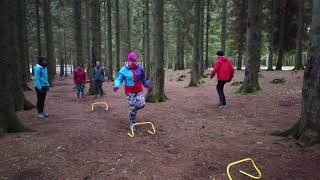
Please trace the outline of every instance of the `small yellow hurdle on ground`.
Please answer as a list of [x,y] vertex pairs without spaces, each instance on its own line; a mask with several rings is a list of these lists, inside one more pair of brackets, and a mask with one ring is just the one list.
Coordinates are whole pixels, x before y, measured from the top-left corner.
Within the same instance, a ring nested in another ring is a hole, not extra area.
[[239,172],[246,176],[247,176],[253,179],[261,179],[262,175],[260,171],[253,160],[250,158],[245,158],[247,159],[243,159],[229,164],[227,168],[227,174],[229,178],[229,180],[232,180],[232,178],[230,174],[230,168],[235,165],[240,163],[250,161],[257,172],[258,174],[258,176],[255,176],[241,170],[239,170]]
[[139,125],[143,125],[150,124],[152,128],[153,131],[148,130],[149,133],[153,135],[156,133],[155,128],[153,124],[154,123],[148,122],[142,122],[140,123],[136,123],[132,125],[131,130],[131,134],[129,133],[128,132],[128,136],[132,138],[135,137],[134,128],[135,126]]
[[92,103],[91,105],[91,109],[92,113],[94,110],[94,106],[99,105],[105,105],[105,108],[106,112],[109,108],[109,107],[107,102],[94,102],[96,103]]

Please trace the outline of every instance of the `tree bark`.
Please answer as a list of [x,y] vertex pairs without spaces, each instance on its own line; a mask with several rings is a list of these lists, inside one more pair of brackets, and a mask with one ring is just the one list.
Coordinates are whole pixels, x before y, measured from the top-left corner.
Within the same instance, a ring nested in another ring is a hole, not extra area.
[[21,86],[23,90],[30,90],[27,83],[28,83],[28,77],[30,73],[28,60],[29,56],[28,47],[28,43],[27,39],[28,39],[27,35],[26,20],[26,4],[25,0],[19,0],[17,4],[18,4],[18,19],[17,24],[18,22],[18,27],[19,49],[20,53],[19,62],[21,62],[17,65],[19,65],[20,76],[21,82]]
[[82,0],[73,0],[73,11],[74,29],[74,36],[75,44],[76,56],[76,60],[77,64],[81,64],[84,65],[85,60],[84,62],[83,50],[82,27],[82,15],[81,10],[82,4],[81,6]]
[[35,4],[36,18],[36,22],[37,36],[38,56],[41,56],[42,54],[41,36],[41,23],[40,10],[39,6],[40,8],[40,4],[39,0],[36,0]]
[[184,34],[183,23],[185,23],[181,21],[183,21],[182,18],[178,17],[177,20],[177,31],[176,38],[177,36],[176,45],[176,54],[177,52],[176,59],[175,70],[180,70],[184,69],[184,62],[183,64],[184,58],[184,48],[185,50],[184,42],[185,44]]
[[206,53],[205,58],[206,56],[205,65],[205,69],[208,69],[209,67],[209,63],[210,59],[209,54],[209,45],[210,27],[211,17],[210,19],[211,5],[211,0],[207,0],[207,9],[206,24]]
[[[85,0],[85,30],[86,28],[85,37],[85,46],[86,52],[87,58],[86,56],[87,62],[87,66],[86,64],[87,70],[87,74],[89,78],[91,75],[92,66],[91,53],[90,35],[91,34],[90,19],[91,19],[90,14],[90,0]],[[66,50],[66,47],[65,48]],[[67,76],[67,73],[66,74]]]
[[302,92],[302,97],[301,116],[298,122],[286,131],[280,133],[279,135],[288,136],[292,136],[299,140],[300,145],[305,146],[313,145],[315,143],[319,143],[320,141],[320,84],[320,1],[313,1],[313,10],[312,17],[311,34],[312,40],[308,58],[304,74],[304,80]]
[[247,61],[246,65],[244,82],[240,89],[239,90],[240,93],[244,94],[253,92],[257,91],[261,89],[258,80],[258,73],[260,65],[260,46],[261,40],[260,25],[261,17],[260,13],[261,9],[261,3],[263,3],[259,0],[248,0],[248,12],[247,35],[247,43],[246,54]]
[[203,55],[204,43],[203,44],[204,38],[204,0],[201,0],[200,3],[200,18],[199,35],[200,36],[199,39],[200,42],[199,47],[199,65],[199,76],[200,78],[204,76],[204,59]]
[[[101,15],[100,17],[101,12],[100,9],[101,1],[99,0],[92,0],[90,1],[91,13],[91,27],[90,25],[91,31],[91,43],[92,45],[91,49],[92,57],[90,66],[87,68],[92,70],[95,65],[95,62],[98,60],[102,61],[101,60],[101,27],[100,23]],[[88,94],[93,94],[93,84],[91,81]],[[89,75],[89,76],[91,80],[91,72]]]
[[108,69],[107,74],[108,72],[108,78],[111,82],[113,79],[113,67],[112,50],[112,21],[111,10],[112,12],[111,5],[111,0],[107,0],[106,4],[107,12],[107,55]]
[[226,49],[226,42],[227,36],[226,38],[227,34],[226,31],[227,11],[227,0],[222,0],[222,5],[221,22],[221,49],[224,53]]
[[150,18],[149,7],[149,0],[144,0],[145,6],[145,12],[144,16],[145,26],[145,58],[146,58],[145,61],[146,66],[145,69],[146,73],[146,77],[149,78],[150,76],[150,44],[150,23],[149,16]]
[[131,51],[131,19],[130,4],[130,0],[126,0],[126,14],[127,22],[126,20],[127,24],[127,37],[128,51]]
[[278,61],[276,66],[276,70],[282,70],[284,54],[284,47],[286,36],[285,31],[286,33],[286,27],[287,11],[287,7],[288,5],[287,0],[283,0],[282,4],[281,5],[281,16],[280,29],[279,44]]
[[115,34],[116,38],[115,36],[116,52],[116,71],[118,72],[120,69],[120,23],[119,6],[119,0],[115,0]]
[[146,98],[147,102],[163,102],[167,100],[167,98],[164,92],[164,82],[165,78],[164,65],[164,0],[151,0],[152,4],[151,8],[152,16],[151,27],[152,41],[151,58],[153,62],[152,61],[151,72],[151,83],[153,87],[153,88],[152,92],[149,92]]
[[200,39],[200,28],[196,28],[199,27],[200,27],[201,23],[201,2],[199,2],[204,0],[195,1],[194,14],[194,28],[193,47],[193,58],[191,72],[191,77],[190,81],[189,86],[198,86],[200,79],[199,74],[200,76],[199,70],[201,69],[199,68],[200,62]]
[[53,80],[55,73],[56,69],[56,65],[54,57],[53,35],[52,28],[52,23],[51,10],[50,3],[51,5],[51,0],[43,0],[43,4],[44,20],[44,27],[46,43],[46,50],[48,62],[49,62],[48,67],[48,75],[49,83],[52,88],[53,85]]
[[246,0],[241,0],[236,2],[239,3],[239,7],[237,11],[239,18],[239,22],[237,22],[238,27],[237,28],[239,32],[238,39],[238,49],[237,66],[237,70],[242,70],[242,66],[243,52],[245,48],[244,47],[245,43],[246,29],[247,8],[247,5]]
[[19,1],[5,0],[0,2],[0,29],[2,37],[0,40],[0,80],[1,84],[0,89],[0,134],[5,133],[11,133],[23,131],[24,129],[14,111],[23,109],[26,104],[26,100],[21,88],[20,82],[19,71],[19,60],[20,54],[19,41],[18,32],[19,34],[18,26],[17,22],[19,22],[18,18],[19,10]]
[[304,69],[304,67],[302,63],[302,47],[304,28],[304,21],[303,21],[305,1],[303,0],[299,0],[298,3],[298,29],[296,41],[296,51],[295,62],[295,66],[294,70],[299,70]]

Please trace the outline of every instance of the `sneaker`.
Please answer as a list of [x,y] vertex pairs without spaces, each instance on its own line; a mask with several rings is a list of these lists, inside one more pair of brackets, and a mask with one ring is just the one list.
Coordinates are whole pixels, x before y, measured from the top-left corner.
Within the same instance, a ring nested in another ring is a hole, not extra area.
[[130,129],[130,132],[133,127],[133,131],[137,131],[136,130],[135,126],[132,126],[136,123],[134,121],[130,121],[129,124],[129,131]]
[[42,119],[46,117],[47,116],[45,116],[42,114],[38,114],[38,118]]
[[41,114],[44,115],[46,117],[48,117],[50,115],[44,112]]
[[218,108],[223,105],[222,101],[221,103],[220,101],[217,105]]
[[220,104],[219,109],[226,109],[227,107],[227,105],[221,105]]

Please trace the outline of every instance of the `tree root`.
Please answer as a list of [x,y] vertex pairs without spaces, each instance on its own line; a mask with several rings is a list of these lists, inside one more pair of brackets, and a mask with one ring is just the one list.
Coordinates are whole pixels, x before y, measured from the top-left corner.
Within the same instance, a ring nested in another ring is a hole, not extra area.
[[161,102],[166,102],[164,101],[168,100],[168,98],[165,94],[159,93],[155,95],[148,94],[146,98],[146,102],[154,103]]
[[254,86],[248,86],[244,84],[239,88],[239,90],[237,92],[243,95],[250,93],[256,92],[261,90],[262,89],[259,84]]

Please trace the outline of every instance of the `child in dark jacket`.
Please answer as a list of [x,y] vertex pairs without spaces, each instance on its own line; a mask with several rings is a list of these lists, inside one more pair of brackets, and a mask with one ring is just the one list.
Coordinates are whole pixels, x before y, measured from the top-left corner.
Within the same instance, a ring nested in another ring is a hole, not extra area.
[[74,75],[73,79],[74,83],[76,86],[77,95],[78,101],[80,100],[84,100],[84,92],[86,80],[86,72],[84,70],[82,65],[80,64],[78,64],[78,66],[76,70],[74,71]]
[[217,74],[218,83],[216,88],[219,96],[220,102],[219,101],[218,106],[221,110],[221,108],[226,108],[227,106],[225,97],[224,92],[224,86],[226,83],[231,81],[234,75],[234,67],[232,63],[228,58],[224,56],[224,52],[222,51],[218,51],[217,53],[218,57],[214,64],[213,69],[211,73],[211,79]]
[[123,67],[121,69],[118,73],[115,79],[113,91],[116,92],[120,87],[123,82],[125,83],[125,93],[127,97],[130,121],[129,122],[129,129],[131,130],[133,124],[136,123],[136,117],[137,111],[145,107],[145,100],[143,92],[143,86],[149,90],[153,89],[152,88],[148,82],[145,77],[144,71],[143,70],[139,64],[137,64],[137,56],[135,52],[130,52],[128,56],[128,60],[127,64]]

